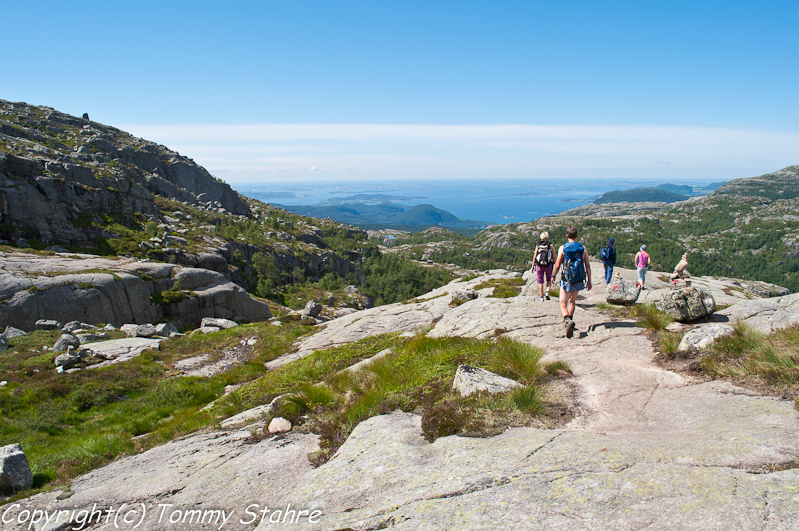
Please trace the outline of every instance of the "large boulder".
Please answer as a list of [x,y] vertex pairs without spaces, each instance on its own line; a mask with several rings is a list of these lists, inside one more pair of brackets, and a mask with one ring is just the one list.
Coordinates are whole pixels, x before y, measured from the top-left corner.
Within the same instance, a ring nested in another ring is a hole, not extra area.
[[310,317],[317,317],[321,312],[323,308],[321,304],[313,300],[309,300],[302,311],[300,312],[302,315],[306,315]]
[[605,291],[606,301],[611,304],[624,305],[630,305],[635,303],[640,295],[641,289],[639,284],[622,278],[617,275],[612,278],[611,283],[606,286]]
[[520,383],[493,373],[487,370],[467,365],[460,365],[457,370],[453,383],[453,389],[463,396],[467,396],[476,392],[486,391],[492,394],[506,392],[519,387],[523,387]]
[[72,334],[68,333],[62,334],[53,347],[53,352],[60,352],[65,351],[71,346],[76,347],[80,347],[80,341],[78,337]]
[[660,300],[655,303],[657,308],[670,316],[679,322],[690,322],[712,314],[716,309],[715,300],[710,292],[703,289],[689,288],[673,289],[663,294]]
[[31,488],[33,484],[33,478],[27,458],[19,444],[11,444],[0,448],[0,493],[7,494],[12,494],[17,491]]

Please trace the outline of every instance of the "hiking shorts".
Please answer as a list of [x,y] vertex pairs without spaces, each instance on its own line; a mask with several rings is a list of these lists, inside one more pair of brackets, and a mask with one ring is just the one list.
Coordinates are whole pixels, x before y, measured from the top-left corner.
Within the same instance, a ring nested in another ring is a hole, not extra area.
[[648,268],[646,267],[642,267],[644,268],[637,268],[638,274],[638,280],[642,285],[645,281],[646,273]]
[[546,277],[546,283],[551,283],[552,279],[553,267],[554,264],[550,264],[547,266],[536,266],[537,274],[537,284],[544,284],[545,282],[544,278]]
[[576,292],[585,289],[585,283],[583,282],[571,284],[565,280],[561,280],[561,290],[568,292]]

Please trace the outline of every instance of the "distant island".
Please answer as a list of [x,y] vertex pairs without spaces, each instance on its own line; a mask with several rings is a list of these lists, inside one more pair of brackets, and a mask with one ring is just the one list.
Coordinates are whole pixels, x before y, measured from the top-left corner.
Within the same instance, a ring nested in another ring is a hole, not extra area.
[[[367,229],[396,228],[401,227],[405,230],[423,230],[432,226],[444,227],[455,230],[462,229],[484,229],[494,223],[457,218],[451,213],[428,204],[417,205],[410,208],[388,202],[372,204],[366,201],[358,202],[351,197],[321,202],[317,205],[274,205],[297,214],[320,218],[331,218],[341,223],[345,223]],[[358,194],[363,197],[369,194]]]
[[[672,203],[686,200],[692,197],[707,195],[725,184],[725,182],[716,182],[703,187],[696,187],[667,183],[652,187],[635,188],[621,191],[617,190],[604,193],[592,201],[595,204],[615,203],[628,202],[659,202]],[[572,202],[579,202],[575,200]]]

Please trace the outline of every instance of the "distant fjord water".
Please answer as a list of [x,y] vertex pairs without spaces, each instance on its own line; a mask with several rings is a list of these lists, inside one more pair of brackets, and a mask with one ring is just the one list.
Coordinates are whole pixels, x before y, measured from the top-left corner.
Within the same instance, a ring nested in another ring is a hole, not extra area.
[[[645,180],[574,180],[569,182],[554,180],[514,180],[470,179],[464,180],[353,181],[346,182],[308,181],[301,182],[252,184],[237,186],[237,190],[244,195],[275,205],[288,207],[305,206],[346,205],[390,203],[407,209],[417,205],[428,204],[449,212],[459,218],[501,224],[524,222],[555,214],[591,202],[604,192],[665,184],[667,181]],[[700,188],[712,182],[708,181],[669,181],[677,184]]]

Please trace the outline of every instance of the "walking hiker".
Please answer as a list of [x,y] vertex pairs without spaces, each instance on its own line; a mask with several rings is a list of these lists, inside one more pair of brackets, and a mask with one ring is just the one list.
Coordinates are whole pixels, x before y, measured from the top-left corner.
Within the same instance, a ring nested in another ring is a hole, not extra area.
[[603,264],[605,269],[605,278],[606,284],[610,284],[613,274],[614,267],[616,262],[616,257],[615,238],[610,237],[607,244],[601,248],[599,257]]
[[554,267],[555,274],[562,268],[560,294],[560,309],[564,320],[563,324],[567,338],[572,338],[575,327],[573,319],[575,308],[575,302],[578,292],[583,289],[590,290],[592,286],[591,277],[591,271],[587,251],[583,245],[577,242],[578,234],[575,227],[569,226],[566,233],[568,242],[560,247]]
[[[545,231],[540,234],[539,242],[536,246],[533,269],[537,274],[537,280],[540,298],[541,301],[550,300],[549,290],[551,289],[554,257],[552,245],[549,241],[549,233]],[[544,290],[544,284],[546,280],[546,293]]]
[[640,246],[639,252],[635,256],[634,261],[638,274],[638,283],[643,291],[647,269],[650,265],[651,259],[650,255],[646,251],[648,245],[644,244]]

